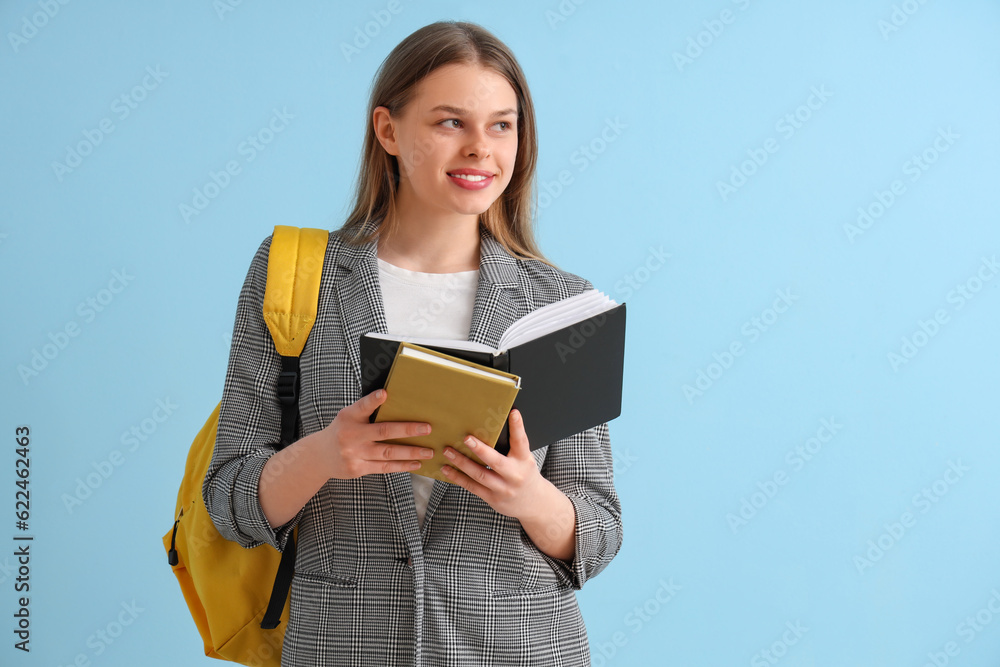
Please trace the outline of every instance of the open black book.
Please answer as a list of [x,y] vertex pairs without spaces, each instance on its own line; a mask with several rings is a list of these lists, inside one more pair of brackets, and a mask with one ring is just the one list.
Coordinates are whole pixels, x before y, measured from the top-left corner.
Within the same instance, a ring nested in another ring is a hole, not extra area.
[[[470,341],[395,336],[373,332],[362,335],[359,343],[362,366],[362,396],[383,387],[400,341],[406,341],[466,360],[520,376],[522,387],[513,405],[522,413],[530,448],[534,450],[618,417],[621,411],[626,311],[624,303],[618,304],[597,290],[589,290],[578,295],[544,306],[515,321],[501,337],[498,349]],[[509,450],[509,429],[506,420],[495,449],[505,455]]]

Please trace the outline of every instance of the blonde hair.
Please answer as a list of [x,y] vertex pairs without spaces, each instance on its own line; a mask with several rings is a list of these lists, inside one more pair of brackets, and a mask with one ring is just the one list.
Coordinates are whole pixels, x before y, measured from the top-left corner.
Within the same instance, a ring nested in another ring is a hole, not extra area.
[[[396,194],[400,168],[396,158],[385,151],[376,137],[372,117],[377,106],[387,107],[392,115],[399,114],[410,100],[418,83],[438,68],[450,64],[470,64],[491,68],[506,79],[518,98],[517,140],[518,146],[511,180],[502,194],[480,217],[480,222],[510,254],[525,259],[535,259],[554,266],[538,249],[533,233],[533,211],[537,157],[537,139],[534,109],[524,73],[508,47],[481,26],[465,22],[437,22],[417,30],[397,45],[381,64],[374,81],[368,106],[367,125],[352,210],[343,226],[336,232],[352,244],[368,243],[383,234],[391,235],[396,225]],[[367,234],[363,233],[365,225],[374,219],[379,225]]]

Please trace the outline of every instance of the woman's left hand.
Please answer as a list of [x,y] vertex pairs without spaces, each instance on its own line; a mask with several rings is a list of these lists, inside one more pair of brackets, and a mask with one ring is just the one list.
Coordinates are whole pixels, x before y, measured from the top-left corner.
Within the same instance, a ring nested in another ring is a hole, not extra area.
[[520,519],[524,519],[538,512],[538,501],[551,485],[541,474],[534,457],[531,453],[520,412],[516,409],[511,411],[509,420],[510,450],[506,456],[471,435],[467,436],[464,442],[489,468],[476,462],[451,447],[446,447],[444,453],[451,463],[442,467],[442,472],[451,481],[479,497],[500,514]]
[[562,491],[541,474],[530,449],[520,412],[512,409],[509,420],[510,450],[506,457],[472,436],[467,436],[465,443],[489,468],[474,461],[451,447],[445,447],[445,455],[452,463],[441,468],[448,479],[484,500],[498,513],[518,519],[528,536],[541,551],[553,558],[571,562],[576,552],[575,506]]

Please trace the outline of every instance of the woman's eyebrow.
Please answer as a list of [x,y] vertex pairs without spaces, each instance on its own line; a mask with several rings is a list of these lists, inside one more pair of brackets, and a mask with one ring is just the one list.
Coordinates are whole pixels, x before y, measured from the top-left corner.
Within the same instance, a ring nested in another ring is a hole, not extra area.
[[[469,114],[468,110],[448,105],[438,105],[430,110],[430,112],[437,112],[439,111],[459,116],[464,116]],[[493,112],[490,117],[498,117],[512,115],[517,116],[517,109],[509,108]]]

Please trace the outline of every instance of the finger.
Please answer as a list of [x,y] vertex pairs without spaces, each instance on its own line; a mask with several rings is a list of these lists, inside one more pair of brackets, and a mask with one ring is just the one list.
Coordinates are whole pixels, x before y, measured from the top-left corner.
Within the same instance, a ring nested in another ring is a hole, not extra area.
[[520,411],[516,409],[512,409],[510,413],[509,421],[510,450],[509,455],[513,455],[517,458],[523,458],[530,455],[530,445],[524,429],[523,419]]
[[375,462],[394,461],[411,461],[422,459],[429,459],[433,457],[434,453],[433,449],[415,446],[381,443],[376,442],[364,450],[364,459],[370,461]]
[[[495,471],[486,468],[454,448],[445,446],[444,454],[450,465],[463,473],[471,480],[482,486],[491,488],[502,481],[502,476]],[[483,450],[488,448],[481,444],[477,448],[477,455]],[[496,452],[491,452],[497,456]]]
[[442,473],[449,481],[453,482],[487,502],[490,491],[487,487],[475,481],[462,471],[450,465],[445,465],[440,468]]
[[432,432],[431,425],[425,422],[398,422],[388,421],[364,425],[366,435],[371,441],[375,442],[426,435]]
[[387,392],[383,389],[377,389],[364,396],[353,404],[343,409],[342,412],[346,410],[359,412],[355,416],[358,421],[362,420],[367,421],[370,416],[387,398]]
[[486,465],[495,470],[502,472],[506,461],[506,457],[474,436],[468,434],[462,443],[467,446],[472,454],[480,459]]

